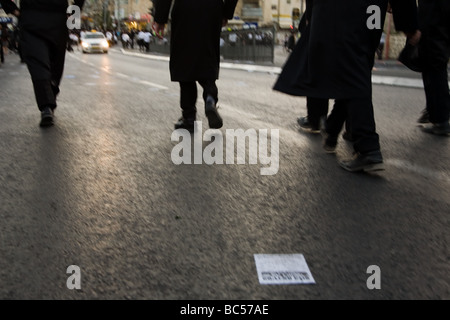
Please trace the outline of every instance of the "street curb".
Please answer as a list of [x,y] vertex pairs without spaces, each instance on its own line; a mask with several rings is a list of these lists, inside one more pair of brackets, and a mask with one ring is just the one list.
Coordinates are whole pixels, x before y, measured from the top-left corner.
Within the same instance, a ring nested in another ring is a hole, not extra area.
[[[423,89],[423,83],[422,79],[418,79],[402,77],[383,76],[377,75],[372,75],[372,84],[395,86],[402,87]],[[263,72],[271,74],[280,74],[282,69],[281,67],[275,67],[255,65],[237,63],[227,62],[221,62],[220,65],[221,68],[228,69],[240,70],[250,72]],[[168,56],[164,56],[151,54],[146,54],[128,51],[124,49],[120,49],[123,55],[134,56],[154,60],[164,61],[168,61],[170,60]],[[449,85],[450,87],[450,80]]]

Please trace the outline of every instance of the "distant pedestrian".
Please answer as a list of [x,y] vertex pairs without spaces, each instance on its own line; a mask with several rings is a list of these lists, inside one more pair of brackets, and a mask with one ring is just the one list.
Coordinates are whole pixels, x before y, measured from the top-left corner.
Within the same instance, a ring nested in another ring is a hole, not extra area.
[[[182,128],[193,131],[197,113],[196,103],[197,99],[197,81],[203,88],[203,99],[205,103],[205,111],[210,127],[217,129],[223,127],[223,121],[217,110],[218,92],[216,81],[219,77],[220,59],[220,40],[221,30],[233,16],[237,0],[212,1],[208,0],[154,0],[155,16],[154,30],[157,36],[163,39],[165,26],[168,21],[172,3],[174,2],[171,17],[170,70],[171,80],[180,83],[180,106],[182,110],[182,116],[175,125],[175,129]],[[190,36],[186,36],[186,31],[192,32]]]
[[141,52],[145,51],[145,35],[144,31],[140,30],[137,35],[137,42],[139,49]]
[[151,37],[152,37],[150,32],[147,30],[146,30],[143,37],[145,50],[146,52],[150,52],[150,47]]
[[[33,85],[36,100],[38,107],[41,112],[41,126],[50,126],[54,124],[54,112],[57,106],[56,100],[60,91],[59,87],[63,72],[68,39],[67,16],[68,1],[41,0],[39,1],[31,0],[22,0],[20,9],[10,0],[0,0],[0,2],[5,12],[14,14],[18,18],[20,15],[19,22],[21,35],[20,37],[22,53],[30,73]],[[75,0],[74,3],[82,8],[85,0]]]
[[123,32],[122,35],[122,45],[124,49],[127,49],[129,47],[130,43],[130,37],[127,32]]
[[129,32],[130,41],[130,45],[131,49],[134,49],[134,44],[136,33],[134,29],[131,29],[130,34]]
[[77,50],[79,50],[79,38],[77,34],[73,31],[69,33],[69,37],[70,45],[73,46],[71,47],[76,46]]
[[288,52],[292,52],[294,48],[296,42],[295,33],[294,31],[291,31],[291,34],[289,36],[287,46]]

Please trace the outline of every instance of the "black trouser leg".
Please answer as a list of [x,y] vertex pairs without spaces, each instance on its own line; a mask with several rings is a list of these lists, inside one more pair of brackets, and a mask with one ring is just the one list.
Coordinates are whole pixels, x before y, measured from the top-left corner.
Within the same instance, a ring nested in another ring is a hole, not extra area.
[[450,107],[450,99],[448,81],[448,76],[446,68],[442,68],[441,70],[434,70],[428,69],[423,71],[422,75],[424,86],[430,122],[437,124],[447,122],[449,121]]
[[203,90],[203,94],[202,96],[204,101],[206,101],[206,98],[209,96],[213,97],[213,98],[217,104],[218,100],[218,89],[215,80],[198,80],[199,84],[202,86]]
[[345,104],[348,114],[349,121],[350,119],[352,136],[355,142],[353,146],[355,151],[362,154],[373,151],[380,150],[379,136],[376,131],[376,127],[373,108],[372,99],[370,98],[345,99],[338,102]]
[[319,98],[307,97],[307,111],[308,119],[313,128],[319,128],[320,126],[320,120],[322,117],[326,117],[328,113],[329,104],[329,100],[327,99]]
[[436,0],[434,1],[419,1],[419,15],[422,27],[422,36],[419,48],[419,52],[422,58],[423,66],[422,76],[425,90],[427,108],[429,115],[430,122],[435,123],[449,122],[450,106],[450,99],[447,68],[450,55],[450,20],[448,19],[450,15],[450,1],[446,0]]
[[341,100],[336,100],[330,113],[326,121],[326,131],[328,135],[337,139],[347,119],[348,112],[347,111],[347,105]]
[[46,106],[56,107],[56,100],[63,72],[67,42],[67,28],[60,29],[59,23],[51,31],[47,31],[23,29],[21,36],[21,46],[23,58],[26,63],[30,73],[33,84],[36,101],[39,109],[41,110]]
[[198,95],[197,94],[197,86],[195,81],[191,81],[187,82],[179,82],[180,88],[180,106],[182,110],[182,114],[184,118],[189,119],[195,119],[197,110],[196,107],[196,103]]

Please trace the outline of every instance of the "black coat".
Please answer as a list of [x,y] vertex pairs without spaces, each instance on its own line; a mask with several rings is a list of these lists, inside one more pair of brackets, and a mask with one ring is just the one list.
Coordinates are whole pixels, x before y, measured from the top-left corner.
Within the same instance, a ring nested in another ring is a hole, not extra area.
[[[381,10],[381,26],[383,26],[386,14],[388,0],[315,0],[307,6],[313,11],[307,14],[311,17],[308,25],[301,36],[283,68],[281,73],[274,85],[274,90],[297,96],[307,96],[320,98],[333,99],[363,98],[371,96],[371,72],[373,67],[375,55],[382,33],[381,29],[368,29],[367,20],[372,14],[367,12],[367,8],[372,5],[377,5]],[[396,29],[407,32],[413,32],[418,28],[416,0],[390,0],[393,11]]]
[[170,73],[172,81],[193,81],[218,79],[220,62],[220,37],[223,19],[231,19],[233,15],[238,0],[154,0],[155,17],[155,21],[160,24],[164,24],[168,22],[170,9],[173,1],[173,7],[171,15],[170,61]]

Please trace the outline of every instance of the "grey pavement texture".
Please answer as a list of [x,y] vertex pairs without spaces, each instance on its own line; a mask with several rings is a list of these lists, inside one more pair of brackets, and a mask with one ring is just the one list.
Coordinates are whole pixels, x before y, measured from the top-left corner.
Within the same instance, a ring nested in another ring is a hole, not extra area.
[[[378,174],[351,174],[338,167],[336,159],[351,155],[351,146],[340,138],[337,155],[324,154],[320,136],[301,132],[296,125],[296,117],[305,113],[305,99],[287,96],[270,90],[277,74],[272,72],[223,68],[219,82],[220,110],[225,122],[222,134],[228,129],[279,130],[279,172],[272,176],[260,176],[261,163],[237,165],[175,165],[170,157],[177,142],[172,140],[173,124],[179,116],[179,86],[169,80],[168,61],[129,56],[116,49],[105,55],[84,55],[78,52],[68,54],[54,128],[38,128],[39,117],[27,68],[12,54],[0,69],[0,151],[0,299],[62,299],[207,300],[211,299],[252,300],[291,300],[296,301],[309,300],[381,300],[450,299],[450,200],[449,139],[424,134],[415,123],[424,104],[423,89],[412,87],[374,85],[374,102],[378,129],[386,162],[386,171]],[[258,282],[254,254],[294,254],[303,254],[316,282],[308,285],[263,285]],[[81,290],[69,290],[66,286],[68,265],[78,265],[81,270]],[[367,289],[367,267],[377,264],[381,270],[381,290]],[[203,121],[203,134],[208,130],[200,99],[198,120]],[[204,150],[210,143],[204,139],[201,145]]]

